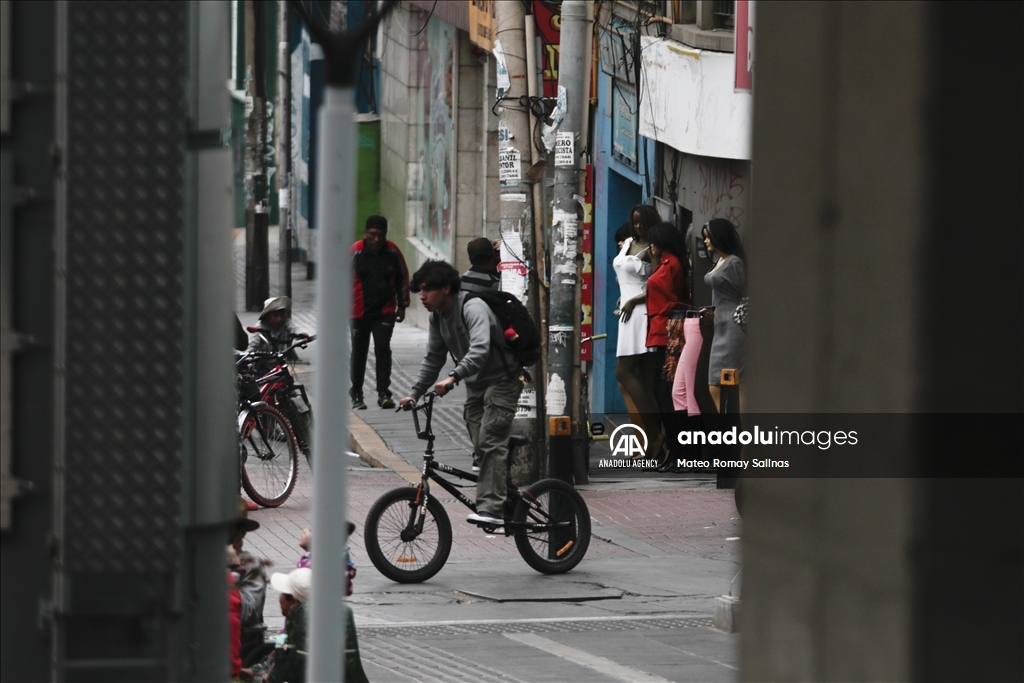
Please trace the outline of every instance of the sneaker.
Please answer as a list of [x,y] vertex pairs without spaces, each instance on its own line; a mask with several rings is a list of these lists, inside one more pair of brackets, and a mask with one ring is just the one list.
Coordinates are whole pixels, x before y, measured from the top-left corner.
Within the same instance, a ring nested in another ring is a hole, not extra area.
[[486,526],[503,526],[505,521],[493,513],[488,511],[481,511],[479,512],[474,512],[467,516],[467,522],[469,522]]
[[251,501],[246,500],[245,503],[248,511],[255,511],[260,509],[258,505],[255,503]]
[[366,410],[367,406],[364,401],[363,397],[352,397],[352,403],[351,408],[354,410]]
[[386,394],[380,394],[378,398],[378,406],[383,409],[392,409],[396,406],[395,402],[391,396]]
[[472,463],[471,470],[474,472],[479,472],[480,468],[479,459],[476,453],[474,453],[472,459]]

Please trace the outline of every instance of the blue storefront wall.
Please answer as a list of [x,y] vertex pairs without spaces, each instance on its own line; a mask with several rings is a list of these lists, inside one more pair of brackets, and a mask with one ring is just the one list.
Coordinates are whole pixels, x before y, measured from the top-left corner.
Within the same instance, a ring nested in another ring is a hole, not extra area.
[[613,117],[612,78],[603,72],[598,74],[598,101],[594,150],[594,334],[607,333],[608,338],[595,344],[594,362],[591,374],[591,419],[600,420],[603,415],[627,412],[615,376],[618,321],[613,314],[619,294],[612,263],[617,251],[614,235],[619,226],[626,221],[631,207],[646,200],[653,186],[655,162],[655,142],[641,136],[637,137],[638,168],[647,172],[643,175],[613,156]]

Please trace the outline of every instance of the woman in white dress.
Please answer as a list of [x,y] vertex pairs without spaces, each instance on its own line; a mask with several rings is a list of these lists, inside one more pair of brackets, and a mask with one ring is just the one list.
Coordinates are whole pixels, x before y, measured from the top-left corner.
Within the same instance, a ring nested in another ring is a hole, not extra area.
[[659,410],[654,391],[658,371],[657,360],[646,345],[648,322],[646,306],[646,283],[653,269],[647,237],[650,228],[662,221],[655,208],[639,204],[630,211],[631,237],[626,239],[619,253],[612,262],[620,290],[619,308],[615,313],[619,318],[616,376],[628,407],[635,408],[629,412],[634,423],[640,423],[649,439],[647,457],[658,457],[664,444],[659,417]]

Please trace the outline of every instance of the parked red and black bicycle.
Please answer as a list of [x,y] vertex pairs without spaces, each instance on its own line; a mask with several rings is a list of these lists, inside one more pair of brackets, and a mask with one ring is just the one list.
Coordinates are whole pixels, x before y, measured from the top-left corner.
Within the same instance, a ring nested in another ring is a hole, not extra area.
[[[282,412],[292,425],[301,452],[305,455],[308,465],[312,466],[313,410],[304,386],[298,379],[288,360],[288,353],[297,348],[305,349],[309,342],[316,340],[316,335],[296,335],[292,345],[277,353],[249,354],[255,360],[266,358],[275,362],[274,368],[256,380],[259,387],[259,398]],[[260,332],[258,327],[248,327],[249,332]]]
[[[287,359],[287,354],[297,348],[305,348],[316,336],[301,336],[292,345],[279,352],[256,352],[243,355],[237,360],[239,399],[238,413],[240,473],[242,487],[254,502],[265,507],[277,507],[287,500],[296,484],[299,450],[303,452],[311,466],[312,424],[312,409],[303,385],[296,378]],[[269,364],[274,366],[269,371],[261,372]]]

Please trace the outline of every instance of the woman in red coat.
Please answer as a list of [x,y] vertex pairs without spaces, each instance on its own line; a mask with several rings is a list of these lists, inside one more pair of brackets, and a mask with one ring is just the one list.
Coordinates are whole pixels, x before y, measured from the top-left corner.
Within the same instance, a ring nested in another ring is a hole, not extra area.
[[684,238],[672,223],[663,222],[651,228],[648,234],[652,258],[656,265],[647,283],[647,312],[648,318],[647,347],[655,349],[658,377],[654,390],[665,429],[670,456],[662,464],[662,471],[666,471],[673,465],[677,450],[675,413],[671,398],[671,382],[664,377],[665,354],[668,343],[668,322],[670,314],[680,304],[690,304],[689,279],[689,265]]

